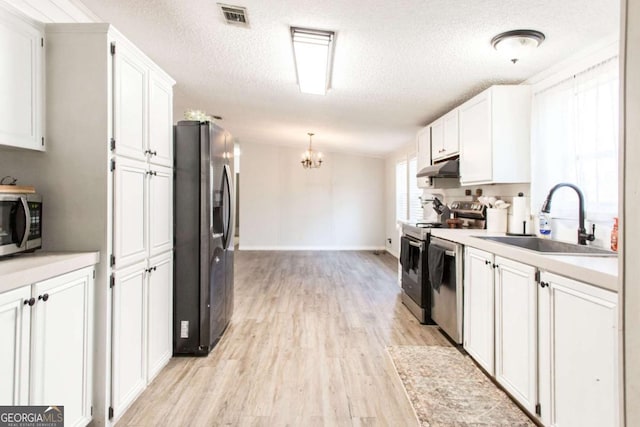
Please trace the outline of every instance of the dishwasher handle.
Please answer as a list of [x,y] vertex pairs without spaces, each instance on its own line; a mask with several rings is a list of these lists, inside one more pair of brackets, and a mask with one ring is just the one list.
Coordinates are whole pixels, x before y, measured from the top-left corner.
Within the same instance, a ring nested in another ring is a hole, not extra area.
[[453,250],[449,250],[442,247],[441,246],[432,244],[432,246],[438,247],[439,248],[443,250],[445,255],[451,257],[455,257],[456,255],[456,254]]

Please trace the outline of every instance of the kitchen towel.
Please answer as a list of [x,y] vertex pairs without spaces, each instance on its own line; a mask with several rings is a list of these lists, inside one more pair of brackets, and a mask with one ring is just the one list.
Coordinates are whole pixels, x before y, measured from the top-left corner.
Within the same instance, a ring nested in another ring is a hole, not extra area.
[[400,259],[400,263],[404,271],[408,272],[409,268],[410,258],[409,260],[410,254],[410,248],[409,239],[405,237],[401,237]]
[[439,292],[439,288],[441,287],[444,270],[444,259],[446,250],[438,246],[431,244],[428,250],[428,264],[429,278],[433,289]]

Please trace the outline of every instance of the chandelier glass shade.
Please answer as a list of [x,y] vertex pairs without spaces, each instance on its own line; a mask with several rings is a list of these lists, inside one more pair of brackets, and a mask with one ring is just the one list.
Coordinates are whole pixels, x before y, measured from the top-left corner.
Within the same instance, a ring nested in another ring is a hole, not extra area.
[[302,158],[301,163],[305,169],[318,168],[322,165],[323,159],[323,153],[316,151],[314,151],[312,147],[312,137],[315,133],[308,133],[309,137],[309,146],[307,150],[302,154]]

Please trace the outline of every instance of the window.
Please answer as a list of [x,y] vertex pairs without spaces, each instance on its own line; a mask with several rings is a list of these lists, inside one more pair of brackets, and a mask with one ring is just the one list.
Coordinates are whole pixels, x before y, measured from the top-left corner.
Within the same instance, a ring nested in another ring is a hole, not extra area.
[[407,174],[407,160],[403,160],[396,163],[396,221],[404,220],[408,220],[407,211],[408,213]]
[[[615,57],[598,64],[555,85],[535,93],[533,104],[532,195],[532,210],[539,210],[551,186],[561,182],[574,183],[584,192],[587,214],[590,220],[608,220],[617,215],[618,192],[618,61]],[[553,199],[552,216],[562,218],[575,218],[577,210],[577,199],[570,189],[561,189]],[[566,197],[559,192],[567,192]]]
[[406,160],[401,160],[396,163],[396,220],[408,220],[414,223],[423,218],[423,211],[420,198],[422,191],[417,185],[417,181],[416,177],[417,171],[417,157],[413,155]]

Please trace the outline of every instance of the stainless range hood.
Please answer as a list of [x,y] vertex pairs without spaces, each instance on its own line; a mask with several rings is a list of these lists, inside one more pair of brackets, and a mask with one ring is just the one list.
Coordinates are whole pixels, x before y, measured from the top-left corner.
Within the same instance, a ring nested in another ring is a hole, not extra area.
[[416,176],[419,178],[427,177],[438,178],[459,178],[459,160],[457,159],[440,162],[424,168],[419,171]]

